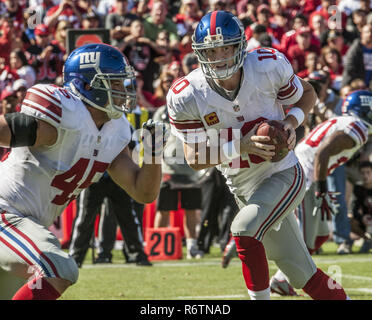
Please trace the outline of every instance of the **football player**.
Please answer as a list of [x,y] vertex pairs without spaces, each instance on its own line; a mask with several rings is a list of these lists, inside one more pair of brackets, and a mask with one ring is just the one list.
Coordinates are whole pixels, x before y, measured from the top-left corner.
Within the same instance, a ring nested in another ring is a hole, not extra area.
[[[372,134],[372,92],[364,90],[359,90],[351,93],[345,99],[342,108],[343,115],[331,118],[315,127],[295,148],[295,152],[304,170],[306,178],[306,194],[301,204],[296,210],[300,226],[305,242],[310,254],[316,252],[329,237],[328,222],[331,218],[331,214],[337,214],[337,205],[334,200],[334,192],[328,190],[326,178],[338,167],[346,162],[367,142],[369,134]],[[279,270],[270,280],[271,291],[284,295],[292,295],[293,291],[282,272]]]
[[[204,16],[196,27],[193,37],[192,48],[198,57],[201,67],[175,82],[168,93],[167,102],[172,131],[183,143],[186,161],[195,169],[199,170],[217,165],[225,176],[240,208],[231,225],[231,231],[236,243],[238,253],[242,263],[243,276],[251,299],[270,299],[268,259],[274,260],[288,277],[291,284],[297,288],[302,288],[314,299],[347,299],[347,295],[341,287],[332,291],[327,284],[329,277],[315,265],[305,245],[293,211],[301,201],[305,193],[305,178],[303,170],[293,151],[295,143],[295,129],[303,122],[316,100],[315,92],[309,84],[295,75],[290,64],[283,54],[273,49],[257,49],[247,54],[244,29],[238,18],[226,11],[213,11]],[[271,162],[274,146],[265,143],[271,138],[253,135],[257,125],[266,119],[282,121],[285,130],[289,132],[288,145],[291,150],[285,158],[278,162]],[[296,105],[285,115],[283,105]]]
[[[79,193],[101,177],[106,170],[115,182],[137,201],[143,203],[151,202],[157,197],[161,178],[161,165],[154,163],[144,163],[141,168],[134,163],[128,151],[128,144],[131,140],[130,127],[124,113],[125,109],[135,106],[135,90],[124,88],[124,80],[135,80],[134,71],[123,54],[112,46],[101,44],[89,44],[76,49],[69,55],[64,67],[64,88],[53,85],[37,84],[29,89],[23,102],[21,112],[0,116],[0,145],[12,148],[10,155],[0,166],[1,181],[0,192],[0,267],[29,281],[16,292],[12,299],[18,300],[57,299],[68,287],[78,280],[78,268],[73,258],[61,249],[58,239],[47,229],[66,207]],[[162,149],[163,137],[152,145],[146,144],[153,159]],[[164,129],[161,123],[154,123],[150,121],[144,127],[151,141],[153,131]]]

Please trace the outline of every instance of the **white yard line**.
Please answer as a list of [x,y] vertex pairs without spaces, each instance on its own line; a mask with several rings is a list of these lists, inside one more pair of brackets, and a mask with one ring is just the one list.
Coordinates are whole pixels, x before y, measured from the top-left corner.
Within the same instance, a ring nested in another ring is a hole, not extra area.
[[353,275],[347,274],[342,274],[342,277],[356,280],[367,281],[372,281],[372,277],[360,276]]
[[372,293],[372,288],[346,288],[345,291],[347,292],[352,291],[363,292],[368,293]]
[[333,264],[337,264],[337,262],[342,263],[348,263],[367,262],[372,262],[372,257],[358,258],[357,258],[354,256],[349,256],[347,257],[343,257],[345,258],[338,257],[335,259],[330,259],[317,257],[313,257],[314,262],[317,263]]

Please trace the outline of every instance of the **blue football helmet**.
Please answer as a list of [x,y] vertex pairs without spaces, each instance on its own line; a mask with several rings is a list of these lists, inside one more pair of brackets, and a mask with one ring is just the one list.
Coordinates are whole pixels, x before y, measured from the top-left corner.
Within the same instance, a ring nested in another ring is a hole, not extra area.
[[358,90],[350,93],[345,99],[343,104],[342,109],[343,114],[347,114],[356,116],[360,118],[366,125],[370,134],[372,133],[372,92],[365,90]]
[[[91,106],[107,113],[110,119],[116,119],[121,117],[123,113],[131,110],[136,104],[136,92],[134,86],[128,86],[128,81],[133,82],[135,79],[134,69],[129,64],[125,56],[117,49],[109,45],[96,43],[98,44],[87,44],[76,49],[70,54],[65,63],[63,72],[64,86],[68,87],[83,101]],[[113,90],[111,81],[118,80],[123,82],[123,90]],[[119,100],[122,105],[116,105],[114,99]],[[90,88],[85,85],[89,84]]]
[[[216,79],[228,79],[242,66],[246,55],[246,49],[247,43],[244,31],[244,27],[239,19],[231,13],[226,11],[213,11],[204,16],[200,21],[197,26],[192,37],[192,48],[198,57],[199,62],[204,73],[207,78]],[[206,55],[206,49],[212,49],[218,47],[228,46],[231,45],[235,47],[234,53],[231,57],[221,60],[210,61]],[[226,63],[226,67],[216,70],[216,65],[221,65],[221,63]],[[230,61],[234,61],[233,65],[229,67]]]

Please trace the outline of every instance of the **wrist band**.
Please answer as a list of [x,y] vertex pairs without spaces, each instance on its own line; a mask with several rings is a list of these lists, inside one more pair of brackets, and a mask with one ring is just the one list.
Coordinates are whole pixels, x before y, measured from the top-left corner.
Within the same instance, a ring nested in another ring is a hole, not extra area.
[[225,142],[222,146],[222,150],[225,157],[230,160],[234,159],[240,156],[240,152],[239,154],[236,149],[234,144],[234,140],[231,141],[226,143]]
[[287,116],[291,115],[295,117],[297,121],[299,127],[303,122],[305,117],[305,115],[302,109],[297,107],[294,107],[290,109],[290,110],[287,114]]

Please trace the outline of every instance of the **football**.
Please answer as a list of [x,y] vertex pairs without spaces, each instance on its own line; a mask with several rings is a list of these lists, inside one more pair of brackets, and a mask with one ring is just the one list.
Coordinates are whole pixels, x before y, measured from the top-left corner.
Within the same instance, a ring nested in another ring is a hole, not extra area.
[[260,124],[256,131],[256,135],[261,136],[268,136],[272,139],[266,143],[275,145],[275,156],[271,160],[271,162],[277,162],[283,159],[289,152],[287,142],[288,136],[288,132],[283,129],[283,125],[281,122],[274,120],[269,120],[271,121],[266,121]]

